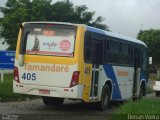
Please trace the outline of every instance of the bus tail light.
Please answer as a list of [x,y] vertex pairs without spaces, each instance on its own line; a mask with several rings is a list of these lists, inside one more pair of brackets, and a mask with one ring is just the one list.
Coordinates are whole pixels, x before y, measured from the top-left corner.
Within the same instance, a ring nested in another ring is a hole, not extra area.
[[78,84],[79,81],[79,77],[80,71],[74,71],[72,77],[70,85],[70,87],[72,87]]
[[18,69],[15,65],[14,70],[14,80],[19,83],[20,83],[19,78],[19,74]]

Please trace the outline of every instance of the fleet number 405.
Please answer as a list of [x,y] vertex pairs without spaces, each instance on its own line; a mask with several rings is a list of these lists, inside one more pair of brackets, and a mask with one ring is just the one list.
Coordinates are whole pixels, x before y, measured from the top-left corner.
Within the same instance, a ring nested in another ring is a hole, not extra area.
[[25,73],[22,75],[22,79],[27,80],[34,80],[32,81],[36,80],[36,73]]

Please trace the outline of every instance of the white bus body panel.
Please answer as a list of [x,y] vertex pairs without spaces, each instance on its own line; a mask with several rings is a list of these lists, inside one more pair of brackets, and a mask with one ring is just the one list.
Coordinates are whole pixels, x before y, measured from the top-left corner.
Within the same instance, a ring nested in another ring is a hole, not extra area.
[[[69,65],[57,64],[53,64],[35,63],[25,63],[24,66],[20,66],[17,61],[16,59],[15,62],[15,66],[19,67],[18,68],[19,74],[19,79],[20,83],[17,83],[15,80],[13,83],[13,91],[16,93],[29,94],[33,95],[46,96],[58,97],[69,98],[82,99],[83,87],[83,85],[80,85],[80,84],[70,88],[70,84],[72,77],[73,72],[78,70],[78,64]],[[49,91],[49,94],[41,94],[39,91],[41,90],[45,90]],[[34,80],[32,80],[32,76],[33,74],[35,75]],[[29,78],[27,78],[27,74],[29,74]],[[26,75],[24,78],[24,74]],[[39,69],[38,67],[39,65]],[[36,76],[36,80],[35,78]]]
[[[67,88],[53,87],[40,86],[36,85],[30,85],[18,83],[14,81],[13,84],[13,89],[14,93],[28,94],[32,95],[43,96],[58,97],[65,98],[78,99],[82,99],[83,85],[77,85],[71,88]],[[40,90],[47,90],[50,92],[46,94],[44,94],[40,93]]]
[[[124,100],[131,99],[133,94],[132,95],[133,86],[134,72],[134,68],[132,67],[115,66],[113,66],[109,67],[111,68],[107,67],[103,67],[106,66],[107,65],[104,65],[104,66],[100,66],[101,70],[99,73],[99,82],[98,95],[99,101],[101,98],[101,94],[104,84],[108,81],[110,81],[112,85],[111,96],[111,100]],[[138,81],[139,85],[140,87],[140,76],[139,78],[138,76],[139,83]],[[137,75],[139,76],[141,74]]]

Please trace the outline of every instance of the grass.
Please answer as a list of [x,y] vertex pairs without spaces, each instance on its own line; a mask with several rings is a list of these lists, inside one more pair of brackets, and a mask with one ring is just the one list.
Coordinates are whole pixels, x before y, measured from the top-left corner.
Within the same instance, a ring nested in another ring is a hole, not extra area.
[[119,108],[112,117],[112,119],[110,120],[122,120],[129,119],[128,116],[129,115],[138,117],[136,116],[141,117],[143,117],[140,119],[145,119],[145,118],[147,115],[150,116],[152,115],[152,117],[155,117],[160,115],[159,112],[160,114],[160,99],[154,99],[147,98],[137,101],[133,101],[126,103],[119,107]]
[[33,98],[33,96],[26,95],[13,93],[13,74],[5,74],[4,76],[4,80],[2,84],[0,81],[0,100],[1,102],[12,101],[21,100],[25,100],[29,98]]
[[151,114],[160,113],[160,105],[159,107],[160,103],[160,99],[142,99],[144,100],[140,100],[135,102],[134,101],[127,103],[120,107],[121,108],[117,111],[118,113],[119,114]]
[[151,89],[151,87],[147,85],[146,88],[146,94],[150,94],[154,92],[153,89],[152,87]]

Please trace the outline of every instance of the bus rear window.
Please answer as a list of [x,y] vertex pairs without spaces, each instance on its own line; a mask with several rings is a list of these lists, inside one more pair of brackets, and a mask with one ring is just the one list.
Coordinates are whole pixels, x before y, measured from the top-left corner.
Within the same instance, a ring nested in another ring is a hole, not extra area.
[[45,55],[60,56],[73,57],[74,53],[74,47],[76,35],[76,28],[75,26],[50,24],[33,24],[29,23],[31,24],[25,24],[24,27],[24,36],[26,37],[22,37],[26,40],[26,52],[24,53],[29,54]]

